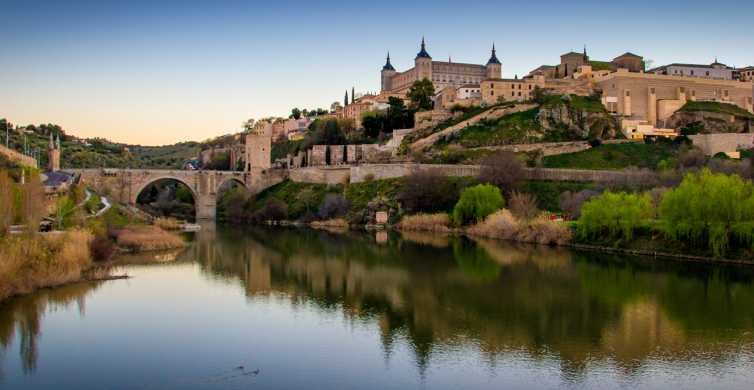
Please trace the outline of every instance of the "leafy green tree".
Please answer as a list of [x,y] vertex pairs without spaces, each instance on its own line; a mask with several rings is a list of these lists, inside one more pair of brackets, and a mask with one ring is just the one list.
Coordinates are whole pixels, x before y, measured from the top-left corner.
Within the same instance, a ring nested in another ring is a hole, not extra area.
[[462,225],[471,222],[481,222],[486,217],[503,207],[505,203],[499,188],[489,184],[481,184],[464,189],[460,198],[453,210],[453,220],[458,225]]
[[384,129],[386,120],[385,116],[382,112],[376,111],[370,111],[372,112],[367,112],[362,115],[362,126],[364,130],[366,136],[372,138],[377,137]]
[[290,118],[296,119],[300,119],[302,114],[302,111],[298,108],[293,108],[289,117]]
[[428,79],[424,78],[424,79],[416,81],[410,88],[407,94],[407,96],[411,102],[412,108],[421,111],[432,110],[433,106],[432,98],[435,94],[435,90],[432,82]]
[[652,200],[648,195],[632,194],[624,192],[607,192],[586,202],[582,207],[577,230],[578,235],[583,238],[592,238],[607,237],[611,239],[623,238],[627,240],[632,239],[634,231],[640,226],[642,222],[653,217],[654,211]]
[[723,256],[733,241],[747,246],[754,244],[754,186],[750,181],[746,181],[735,175],[715,174],[705,168],[701,173],[689,173],[678,187],[665,193],[660,204],[659,213],[662,230],[670,237],[680,240],[685,240],[695,244],[705,243],[713,252],[715,256]]
[[389,107],[387,111],[387,120],[386,131],[391,131],[395,129],[411,128],[414,126],[413,117],[414,112],[407,109],[402,99],[390,96],[388,100]]

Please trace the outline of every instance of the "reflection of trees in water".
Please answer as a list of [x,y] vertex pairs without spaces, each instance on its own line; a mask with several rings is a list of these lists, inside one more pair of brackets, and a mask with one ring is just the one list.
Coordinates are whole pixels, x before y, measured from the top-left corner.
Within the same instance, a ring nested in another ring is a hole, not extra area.
[[[628,261],[601,255],[585,255],[548,247],[517,246],[493,240],[479,240],[476,244],[459,237],[432,239],[418,235],[419,244],[392,235],[385,244],[376,245],[371,235],[349,233],[342,235],[304,229],[261,229],[257,230],[223,232],[210,240],[198,240],[204,248],[199,258],[204,269],[216,277],[240,279],[249,295],[286,294],[294,305],[312,303],[327,311],[339,310],[352,319],[374,319],[379,327],[385,356],[388,360],[396,340],[405,339],[415,352],[417,365],[424,370],[436,345],[467,345],[470,339],[491,362],[501,354],[524,349],[533,359],[547,359],[553,354],[558,356],[566,381],[579,381],[591,359],[610,359],[630,375],[650,357],[687,360],[690,343],[723,361],[728,358],[725,345],[716,343],[725,327],[744,330],[752,329],[752,309],[748,306],[754,299],[750,276],[741,277],[743,271],[672,263]],[[701,328],[709,332],[691,335],[685,330]],[[727,336],[741,342],[741,332],[729,332]]]
[[85,312],[85,297],[98,287],[100,283],[76,283],[53,289],[45,289],[35,293],[14,298],[0,305],[0,354],[6,353],[17,331],[19,335],[19,351],[21,358],[22,368],[25,373],[31,373],[35,371],[38,354],[37,342],[40,334],[43,317],[46,312],[53,311],[76,303],[82,317]]

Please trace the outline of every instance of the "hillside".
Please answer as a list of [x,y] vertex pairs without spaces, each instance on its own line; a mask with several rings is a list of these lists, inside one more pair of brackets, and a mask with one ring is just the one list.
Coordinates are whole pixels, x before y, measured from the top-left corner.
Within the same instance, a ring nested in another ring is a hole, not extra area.
[[25,147],[29,150],[38,152],[39,167],[45,167],[47,163],[47,157],[46,153],[49,141],[49,131],[62,131],[61,144],[63,151],[61,162],[63,168],[88,168],[95,167],[128,168],[176,169],[181,168],[183,162],[197,156],[202,145],[197,142],[186,142],[162,146],[145,146],[116,143],[101,138],[89,139],[83,139],[67,134],[58,127],[54,126],[30,126],[26,133],[11,131],[10,147],[18,151],[23,151]]

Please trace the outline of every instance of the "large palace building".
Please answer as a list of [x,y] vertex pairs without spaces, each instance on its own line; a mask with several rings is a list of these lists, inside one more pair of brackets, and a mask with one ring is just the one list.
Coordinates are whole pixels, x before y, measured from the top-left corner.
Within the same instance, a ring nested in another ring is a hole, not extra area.
[[478,84],[485,79],[499,79],[502,73],[501,64],[496,55],[493,43],[491,56],[486,65],[458,63],[439,61],[433,61],[426,48],[423,37],[420,50],[415,59],[415,66],[403,72],[397,72],[390,62],[390,57],[388,52],[387,61],[381,71],[381,92],[402,94],[406,92],[414,82],[425,78],[432,81],[437,92],[448,86],[458,87],[468,84]]

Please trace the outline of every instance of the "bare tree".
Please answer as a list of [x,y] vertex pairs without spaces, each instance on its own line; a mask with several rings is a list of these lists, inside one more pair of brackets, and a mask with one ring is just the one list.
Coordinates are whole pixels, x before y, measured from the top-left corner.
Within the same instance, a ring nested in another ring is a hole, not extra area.
[[524,167],[520,160],[516,157],[515,153],[506,151],[499,151],[486,157],[481,160],[481,170],[479,176],[480,182],[489,183],[498,186],[505,192],[509,192],[516,188],[520,182],[524,177]]
[[532,219],[539,215],[540,212],[537,205],[537,199],[535,195],[528,193],[524,193],[517,191],[513,191],[510,196],[509,204],[509,208],[512,214],[516,217],[527,221]]

